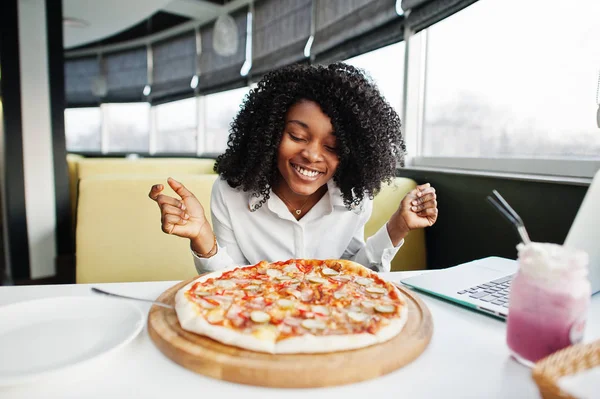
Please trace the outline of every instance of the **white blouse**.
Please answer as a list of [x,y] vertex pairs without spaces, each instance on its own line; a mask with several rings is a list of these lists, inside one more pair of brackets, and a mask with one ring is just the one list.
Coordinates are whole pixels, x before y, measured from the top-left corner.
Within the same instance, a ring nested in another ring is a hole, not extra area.
[[366,197],[361,206],[349,211],[344,205],[339,188],[330,179],[327,193],[300,220],[296,220],[281,199],[271,191],[269,200],[254,212],[249,211],[260,199],[244,191],[231,188],[223,178],[217,178],[213,186],[210,205],[213,229],[217,237],[218,252],[210,258],[200,258],[192,252],[198,273],[215,271],[229,266],[255,264],[263,260],[271,262],[288,260],[292,258],[319,259],[349,259],[379,272],[390,272],[390,263],[405,240],[394,248],[385,224],[372,236],[364,240],[364,227],[372,213],[373,201]]

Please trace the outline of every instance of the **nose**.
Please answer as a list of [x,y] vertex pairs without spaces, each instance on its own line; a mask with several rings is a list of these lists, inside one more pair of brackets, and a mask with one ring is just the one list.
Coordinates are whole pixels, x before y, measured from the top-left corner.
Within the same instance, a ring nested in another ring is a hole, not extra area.
[[304,148],[302,152],[302,156],[306,158],[309,162],[314,163],[318,162],[322,160],[323,160],[322,153],[320,148],[319,145],[313,144],[309,144]]

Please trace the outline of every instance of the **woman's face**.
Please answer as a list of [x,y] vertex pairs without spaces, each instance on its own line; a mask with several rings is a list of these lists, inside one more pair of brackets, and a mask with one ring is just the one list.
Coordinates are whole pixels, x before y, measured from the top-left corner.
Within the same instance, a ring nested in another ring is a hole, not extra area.
[[303,100],[293,105],[287,112],[284,131],[278,150],[278,168],[281,175],[291,190],[298,195],[311,195],[331,179],[340,163],[336,150],[336,138],[333,133],[333,128],[330,118],[323,113],[319,105],[313,101]]

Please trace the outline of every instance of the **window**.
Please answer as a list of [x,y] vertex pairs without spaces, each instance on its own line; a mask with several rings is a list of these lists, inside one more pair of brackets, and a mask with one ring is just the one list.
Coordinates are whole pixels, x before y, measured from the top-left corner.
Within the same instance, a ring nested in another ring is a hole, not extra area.
[[186,99],[163,104],[155,106],[156,119],[157,151],[159,153],[173,152],[176,153],[196,153],[197,147],[197,99],[194,97]]
[[382,94],[399,115],[402,115],[403,99],[404,54],[405,46],[405,42],[400,42],[345,60],[345,62],[356,67],[364,70],[371,77],[378,87]]
[[587,159],[600,160],[600,130],[596,125],[596,96],[600,67],[600,48],[597,41],[600,36],[600,2],[596,0],[582,0],[574,2],[561,2],[559,8],[543,0],[507,0],[503,1],[481,0],[429,29],[427,36],[427,62],[425,108],[422,143],[422,155],[432,157],[501,158],[555,158],[567,160]]
[[149,146],[150,104],[146,103],[112,103],[101,105],[104,112],[106,127],[108,136],[106,145],[108,152],[149,152]]
[[101,131],[102,117],[100,108],[73,108],[65,110],[64,118],[65,122],[65,127],[66,145],[67,151],[94,152],[100,152],[101,148]]
[[204,100],[205,110],[205,152],[210,153],[222,153],[227,147],[227,142],[231,123],[238,112],[245,97],[249,91],[248,87],[241,88],[205,96]]

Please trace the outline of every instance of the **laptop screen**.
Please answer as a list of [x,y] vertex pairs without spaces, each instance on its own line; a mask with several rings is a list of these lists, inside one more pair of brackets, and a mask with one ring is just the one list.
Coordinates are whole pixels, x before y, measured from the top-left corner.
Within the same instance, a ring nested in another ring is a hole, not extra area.
[[595,176],[585,196],[563,245],[583,250],[589,254],[589,278],[591,283],[592,293],[600,292],[600,170],[595,175]]

